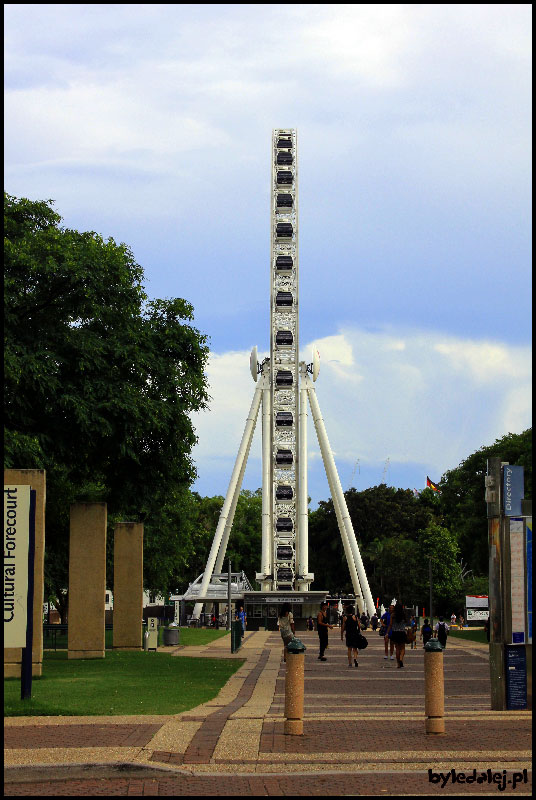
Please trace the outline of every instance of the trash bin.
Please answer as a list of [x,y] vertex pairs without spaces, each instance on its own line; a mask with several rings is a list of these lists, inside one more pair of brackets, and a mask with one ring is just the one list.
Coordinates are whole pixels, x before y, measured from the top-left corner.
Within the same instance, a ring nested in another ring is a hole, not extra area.
[[177,627],[172,627],[168,628],[164,628],[163,633],[163,642],[164,646],[171,646],[179,644],[179,633],[180,629]]

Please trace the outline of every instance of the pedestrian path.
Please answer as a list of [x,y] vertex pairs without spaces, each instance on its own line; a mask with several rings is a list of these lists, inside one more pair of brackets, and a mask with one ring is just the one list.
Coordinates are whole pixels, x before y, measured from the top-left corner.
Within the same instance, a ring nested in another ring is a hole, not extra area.
[[[497,787],[488,782],[496,773],[511,781],[514,773],[523,777],[514,790],[517,795],[530,793],[531,714],[527,712],[491,712],[487,646],[451,639],[444,654],[445,678],[446,733],[440,737],[424,735],[424,656],[422,648],[406,652],[404,670],[396,669],[396,661],[383,659],[383,640],[368,631],[369,647],[360,655],[358,668],[348,668],[346,651],[336,630],[332,630],[325,663],[318,660],[318,639],[315,633],[299,633],[306,646],[304,736],[283,735],[285,665],[281,658],[281,640],[277,632],[247,632],[241,650],[235,656],[246,660],[213,700],[183,714],[164,716],[60,718],[56,717],[12,718],[5,721],[6,795],[173,794],[219,796],[243,794],[264,795],[409,795],[495,793]],[[166,648],[175,656],[230,657],[228,636],[201,647]],[[457,782],[461,772],[476,779],[466,784],[452,783],[452,768]],[[434,779],[440,773],[451,775],[444,787]],[[504,791],[514,793],[513,781]]]

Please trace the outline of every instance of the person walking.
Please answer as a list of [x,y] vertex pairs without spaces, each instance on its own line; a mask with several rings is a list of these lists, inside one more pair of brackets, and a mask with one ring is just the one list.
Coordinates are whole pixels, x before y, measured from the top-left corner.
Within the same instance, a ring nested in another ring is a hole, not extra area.
[[394,605],[390,605],[389,610],[384,613],[381,618],[382,626],[384,630],[384,639],[385,651],[384,660],[389,658],[388,651],[390,647],[390,659],[394,661],[394,643],[391,639],[391,630],[390,625],[391,617],[395,607]]
[[291,609],[291,603],[283,603],[279,612],[279,628],[282,640],[283,640],[283,659],[285,663],[286,661],[287,646],[294,637],[295,633],[295,625]]
[[410,620],[410,629],[411,645],[410,649],[416,649],[417,647],[416,638],[417,640],[417,621],[415,617],[416,616],[412,616]]
[[377,630],[378,624],[378,617],[376,613],[375,612],[371,618],[371,622],[372,630],[375,632]]
[[324,653],[328,645],[328,629],[333,629],[333,625],[328,623],[326,614],[327,604],[326,602],[322,602],[317,617],[317,630],[319,638],[319,653],[318,660],[325,661],[327,660]]
[[314,622],[312,616],[309,616],[307,620],[307,628],[309,631],[313,631],[314,629]]
[[433,634],[433,630],[429,622],[429,618],[425,618],[424,621],[422,628],[421,626],[420,638],[423,642],[424,647],[428,641],[432,638]]
[[346,635],[346,642],[348,657],[348,667],[352,669],[352,655],[353,653],[354,666],[358,668],[358,658],[359,654],[358,650],[360,629],[361,627],[359,618],[355,615],[353,606],[349,605],[346,610],[346,615],[343,620],[341,628],[341,640],[342,642],[344,632]]
[[437,638],[443,649],[447,648],[446,647],[449,630],[449,625],[445,622],[443,617],[441,615],[439,618],[439,622],[436,624],[434,636]]
[[397,668],[404,667],[403,661],[405,652],[406,638],[406,621],[404,608],[400,602],[397,602],[392,613],[391,612],[388,634],[390,634],[391,642],[396,649]]

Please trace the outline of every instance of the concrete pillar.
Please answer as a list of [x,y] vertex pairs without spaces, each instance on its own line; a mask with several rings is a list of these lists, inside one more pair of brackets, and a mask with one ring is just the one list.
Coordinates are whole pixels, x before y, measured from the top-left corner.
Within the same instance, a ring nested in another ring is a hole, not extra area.
[[83,503],[71,505],[70,514],[69,585],[68,629],[68,659],[99,658],[105,657],[105,603],[106,581],[106,542],[107,508],[106,503]]
[[124,650],[142,650],[141,625],[143,613],[143,523],[116,523],[114,530],[114,580],[113,597],[114,601],[113,616],[113,648]]
[[285,697],[285,714],[284,733],[290,735],[303,735],[304,686],[304,669],[305,657],[304,653],[291,653],[287,651],[286,658]]
[[443,654],[442,650],[431,650],[429,651],[425,649],[424,661],[425,673],[425,713],[426,717],[425,726],[425,730],[427,734],[441,734],[445,733],[444,711],[444,687]]
[[[43,618],[44,584],[45,521],[46,487],[46,470],[8,469],[4,471],[4,485],[28,485],[36,491],[35,544],[34,579],[33,624],[32,676],[42,676],[43,647]],[[4,677],[21,677],[22,648],[4,648]]]

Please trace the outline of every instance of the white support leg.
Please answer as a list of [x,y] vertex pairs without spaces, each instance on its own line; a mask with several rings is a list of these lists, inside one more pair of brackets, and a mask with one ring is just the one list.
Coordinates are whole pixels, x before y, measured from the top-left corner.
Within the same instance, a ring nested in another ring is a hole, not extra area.
[[[241,488],[249,454],[255,426],[254,425],[250,435],[245,454],[242,463],[238,480],[236,484],[230,510],[226,521],[223,535],[214,569],[214,573],[218,574],[222,573],[224,560],[233,523],[238,500],[240,495]],[[262,389],[263,393],[262,398],[264,403],[264,398],[268,384],[268,377],[263,376],[259,385],[259,389]]]
[[362,591],[365,609],[372,615],[374,608],[372,597],[351,521],[337,471],[335,463],[320,410],[314,387],[309,383],[308,395],[324,462],[333,499],[336,500],[343,526],[346,532]]
[[309,574],[308,553],[308,493],[307,470],[307,388],[306,384],[307,376],[305,363],[300,363],[300,370],[301,379],[299,413],[299,451],[298,500],[297,543],[296,563],[298,576],[297,587],[298,591],[308,591],[314,576]]
[[[236,506],[235,495],[237,500],[254,430],[263,392],[264,383],[262,380],[256,388],[231,478],[216,530],[203,577],[199,593],[199,597],[205,597],[214,569],[228,519],[232,510]],[[199,619],[203,605],[202,601],[194,605],[193,618]]]
[[[336,493],[332,485],[331,479],[328,476],[328,483],[335,511],[347,562],[349,567],[350,574],[356,600],[357,611],[361,614],[364,609],[363,594],[359,580],[355,563],[347,533],[344,525],[342,513],[336,499]],[[326,461],[324,461],[326,475],[329,475]]]
[[[337,502],[337,496],[332,483],[331,473],[329,469],[328,460],[329,442],[327,442],[327,452],[326,447],[327,436],[323,437],[319,422],[323,425],[321,415],[315,416],[313,412],[313,419],[319,443],[337,520],[354,592],[360,613],[362,610],[362,593],[356,568],[342,514],[339,506]],[[304,387],[309,393],[309,400],[314,390],[313,384],[308,376],[304,374],[303,383]]]

